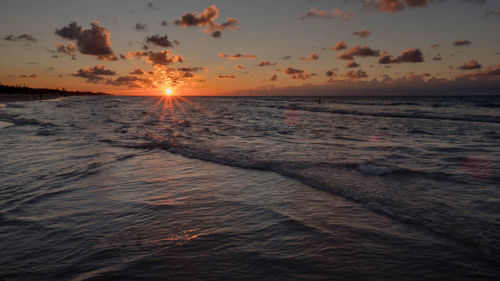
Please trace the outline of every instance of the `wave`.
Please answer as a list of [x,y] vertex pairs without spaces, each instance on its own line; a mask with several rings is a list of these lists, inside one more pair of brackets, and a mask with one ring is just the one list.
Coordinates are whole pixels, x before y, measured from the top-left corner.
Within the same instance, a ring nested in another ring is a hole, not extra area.
[[[430,184],[429,180],[434,182],[438,181],[448,184],[455,181],[464,184],[462,180],[452,178],[450,174],[416,171],[396,166],[391,166],[372,162],[350,163],[317,163],[262,161],[247,158],[243,160],[229,155],[221,155],[192,148],[165,140],[147,138],[149,142],[130,144],[109,143],[113,145],[135,149],[161,149],[190,158],[241,168],[274,172],[283,176],[297,180],[313,188],[325,191],[363,205],[374,212],[384,215],[400,222],[417,226],[436,235],[458,242],[468,247],[480,250],[487,259],[496,263],[500,255],[500,250],[487,250],[487,246],[492,244],[484,236],[472,234],[468,231],[460,232],[454,230],[457,224],[464,224],[461,217],[442,218],[429,221],[429,217],[440,216],[442,212],[432,208],[411,209],[405,200],[397,201],[389,195],[391,191],[387,190],[388,194],[380,191],[360,190],[354,186],[355,182],[372,181],[365,177],[371,177],[378,182],[389,181],[385,184],[390,186],[401,181],[401,179],[408,178],[404,181],[425,181]],[[482,228],[481,223],[470,218],[470,224],[472,229]],[[333,175],[341,181],[336,181],[328,178]],[[357,179],[354,183],[343,179]]]
[[0,113],[0,117],[1,121],[9,123],[11,123],[14,125],[31,125],[47,127],[55,127],[55,125],[49,122],[43,122],[35,119],[29,118],[18,118],[18,114],[5,113],[1,112],[3,113]]
[[442,116],[425,114],[413,112],[414,113],[397,113],[375,112],[365,112],[353,110],[334,109],[330,109],[318,107],[308,107],[293,105],[292,107],[286,106],[269,106],[276,108],[284,110],[290,109],[297,110],[312,112],[316,112],[346,115],[367,116],[372,117],[395,118],[420,119],[434,120],[453,121],[472,122],[495,123],[500,123],[500,117],[492,116],[481,115],[467,116]]

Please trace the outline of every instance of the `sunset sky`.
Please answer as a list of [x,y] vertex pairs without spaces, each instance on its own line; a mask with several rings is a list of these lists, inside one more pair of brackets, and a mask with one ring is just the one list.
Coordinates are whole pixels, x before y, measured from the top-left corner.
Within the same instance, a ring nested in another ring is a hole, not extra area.
[[134,0],[76,1],[2,0],[0,4],[0,83],[77,90],[101,91],[117,94],[157,95],[169,88],[182,95],[250,95],[254,94],[277,95],[360,94],[467,93],[472,94],[498,92],[500,87],[500,1],[486,0],[352,0],[214,1],[194,0],[182,1]]

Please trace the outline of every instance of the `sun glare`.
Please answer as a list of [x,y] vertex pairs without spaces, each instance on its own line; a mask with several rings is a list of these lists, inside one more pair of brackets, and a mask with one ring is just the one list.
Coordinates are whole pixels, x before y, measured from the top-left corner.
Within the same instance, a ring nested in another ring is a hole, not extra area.
[[167,95],[171,95],[173,92],[171,88],[167,88],[165,91],[165,92]]

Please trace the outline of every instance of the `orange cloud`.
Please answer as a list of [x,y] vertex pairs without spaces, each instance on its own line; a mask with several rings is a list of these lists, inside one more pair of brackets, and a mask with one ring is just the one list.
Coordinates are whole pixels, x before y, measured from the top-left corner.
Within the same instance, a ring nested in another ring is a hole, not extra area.
[[482,67],[476,60],[472,59],[471,60],[463,64],[462,66],[458,67],[458,69],[463,70],[471,70],[483,68]]
[[417,7],[424,7],[428,5],[432,0],[364,0],[365,6],[371,7],[376,9],[382,12],[398,12],[408,7],[412,8]]
[[71,42],[66,46],[63,44],[55,43],[56,48],[56,52],[59,53],[68,54],[66,55],[74,56],[76,52],[77,49],[75,44],[72,42]]
[[329,50],[336,51],[342,50],[347,48],[347,47],[346,43],[342,41],[338,41],[335,46],[329,48],[331,49]]
[[314,54],[311,54],[307,57],[302,57],[301,60],[304,61],[309,61],[318,60],[320,58],[318,54],[316,53],[312,53]]
[[477,71],[469,74],[459,75],[456,77],[462,79],[467,78],[476,80],[479,79],[500,79],[500,64],[498,64],[498,65],[494,67],[490,67],[485,70],[481,71]]
[[360,66],[360,65],[353,61],[349,62],[348,62],[345,67],[348,68],[355,68]]

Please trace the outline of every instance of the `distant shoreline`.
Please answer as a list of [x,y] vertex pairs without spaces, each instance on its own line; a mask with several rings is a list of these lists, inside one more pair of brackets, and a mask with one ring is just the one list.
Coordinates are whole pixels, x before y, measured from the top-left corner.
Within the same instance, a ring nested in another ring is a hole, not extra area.
[[46,100],[59,98],[63,97],[86,96],[97,96],[110,95],[105,93],[99,92],[91,92],[69,91],[56,89],[34,88],[14,86],[0,85],[0,102],[32,101]]

